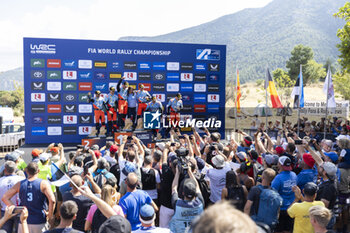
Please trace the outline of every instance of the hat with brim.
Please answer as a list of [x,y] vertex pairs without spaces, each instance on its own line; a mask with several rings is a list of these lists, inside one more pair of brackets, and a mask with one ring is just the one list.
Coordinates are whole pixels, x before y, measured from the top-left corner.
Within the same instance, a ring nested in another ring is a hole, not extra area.
[[184,196],[191,199],[195,197],[196,195],[196,185],[194,181],[191,179],[189,178],[184,181],[183,192],[184,192]]
[[285,171],[291,171],[292,169],[291,165],[291,161],[290,158],[289,158],[286,156],[281,156],[278,161],[279,161],[280,164]]
[[213,164],[216,168],[220,168],[224,167],[225,163],[225,161],[223,157],[224,156],[218,155],[216,155],[216,156],[212,158],[212,162]]
[[101,233],[116,233],[114,232],[123,233],[131,233],[131,226],[128,220],[125,218],[119,215],[114,215],[107,219],[101,226],[98,232]]
[[144,204],[140,209],[140,221],[144,224],[149,225],[153,224],[154,221],[156,216],[155,213],[154,209],[151,205],[147,204]]

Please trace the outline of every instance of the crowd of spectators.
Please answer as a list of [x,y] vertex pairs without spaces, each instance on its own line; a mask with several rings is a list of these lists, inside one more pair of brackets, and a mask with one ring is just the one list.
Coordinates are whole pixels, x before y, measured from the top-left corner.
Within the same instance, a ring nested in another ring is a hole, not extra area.
[[[193,128],[191,134],[183,134],[177,129],[170,131],[170,138],[156,143],[153,149],[147,148],[140,139],[134,136],[130,137],[125,136],[119,145],[113,141],[108,141],[101,149],[97,144],[90,147],[78,146],[76,151],[66,152],[62,144],[52,143],[43,151],[35,148],[32,152],[32,161],[26,165],[23,159],[27,155],[18,150],[6,155],[4,164],[1,168],[0,188],[1,208],[0,232],[60,233],[93,232],[171,232],[175,233],[190,232],[198,233],[255,232],[348,232],[350,196],[350,140],[347,136],[347,125],[333,126],[337,134],[335,141],[313,137],[312,132],[317,127],[312,122],[309,130],[309,123],[306,121],[301,124],[304,132],[311,132],[308,136],[300,138],[291,124],[277,125],[279,133],[276,137],[270,137],[265,127],[258,127],[253,137],[239,130],[232,134],[229,141],[222,141],[219,133],[206,130],[202,136]],[[241,134],[242,141],[235,141],[235,134]]]

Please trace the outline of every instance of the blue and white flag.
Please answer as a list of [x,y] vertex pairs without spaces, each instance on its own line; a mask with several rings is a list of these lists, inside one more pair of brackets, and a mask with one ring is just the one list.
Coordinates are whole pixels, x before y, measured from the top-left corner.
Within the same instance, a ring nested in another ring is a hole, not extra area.
[[328,99],[327,106],[330,108],[335,108],[336,106],[335,97],[334,88],[332,80],[332,76],[330,67],[329,66],[328,70],[324,85],[323,90],[323,91],[327,96],[327,101]]
[[291,96],[294,97],[294,101],[293,108],[303,108],[304,106],[304,96],[303,81],[302,70],[302,66],[300,66],[300,73],[297,80],[292,92]]

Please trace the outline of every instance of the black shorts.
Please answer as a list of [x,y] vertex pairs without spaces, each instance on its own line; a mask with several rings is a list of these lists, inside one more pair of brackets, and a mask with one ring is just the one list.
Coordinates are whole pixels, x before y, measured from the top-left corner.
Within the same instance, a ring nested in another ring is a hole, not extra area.
[[280,212],[278,225],[277,226],[275,232],[290,231],[292,231],[293,226],[294,222],[294,219],[293,219],[288,215],[287,210],[281,210]]

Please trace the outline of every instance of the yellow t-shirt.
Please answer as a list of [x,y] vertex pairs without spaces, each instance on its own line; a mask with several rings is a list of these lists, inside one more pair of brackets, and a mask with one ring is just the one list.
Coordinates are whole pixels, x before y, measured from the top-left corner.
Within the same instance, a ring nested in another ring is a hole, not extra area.
[[305,201],[301,203],[295,203],[290,207],[289,207],[287,211],[290,217],[295,219],[294,220],[294,228],[293,233],[314,233],[314,230],[310,222],[309,213],[309,209],[313,206],[319,205],[324,207],[324,203],[322,201],[318,201],[308,202]]

